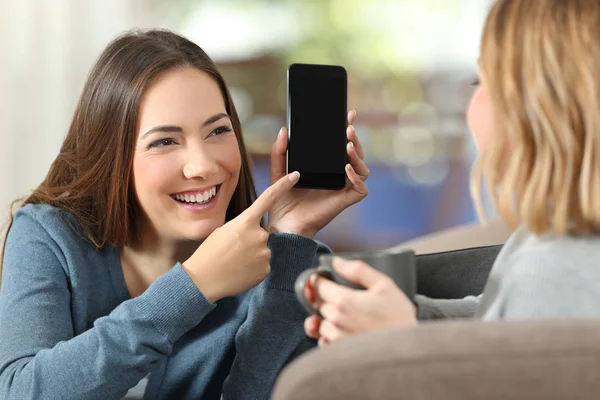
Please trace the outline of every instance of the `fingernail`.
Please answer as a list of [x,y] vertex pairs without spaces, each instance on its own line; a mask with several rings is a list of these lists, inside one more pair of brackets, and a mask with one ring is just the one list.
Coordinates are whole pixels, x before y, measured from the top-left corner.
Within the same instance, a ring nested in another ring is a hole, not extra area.
[[316,297],[313,291],[311,290],[309,290],[307,294],[306,292],[306,299],[307,299],[309,303],[313,304],[315,301],[315,297]]
[[285,127],[281,127],[278,133],[277,138],[279,139],[283,132],[284,128]]
[[346,167],[347,168],[349,172],[351,172],[355,173],[355,172],[352,166],[350,165],[352,164],[347,164]]
[[300,173],[298,171],[294,171],[288,175],[288,178],[289,180],[294,182],[299,180],[300,176]]
[[355,149],[355,147],[353,143],[354,142],[349,141],[351,142],[349,142],[351,147],[353,148],[351,149]]

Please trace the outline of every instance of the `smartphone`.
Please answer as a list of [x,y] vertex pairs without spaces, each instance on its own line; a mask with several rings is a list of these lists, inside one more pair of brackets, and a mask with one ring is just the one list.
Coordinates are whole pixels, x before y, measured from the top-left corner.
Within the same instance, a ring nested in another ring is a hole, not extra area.
[[346,134],[347,124],[347,72],[342,66],[307,64],[293,64],[288,67],[287,76],[287,123],[288,129],[287,172],[300,171],[300,178],[295,188],[304,188],[340,190],[346,186],[345,166],[347,162],[347,138]]

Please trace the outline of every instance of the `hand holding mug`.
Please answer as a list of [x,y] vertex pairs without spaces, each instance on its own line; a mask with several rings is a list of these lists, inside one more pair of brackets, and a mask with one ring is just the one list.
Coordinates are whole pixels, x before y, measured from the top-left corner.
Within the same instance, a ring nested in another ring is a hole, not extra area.
[[308,336],[319,340],[319,345],[323,345],[350,335],[391,327],[413,325],[417,324],[416,309],[413,303],[416,287],[416,273],[414,252],[407,250],[392,255],[383,253],[375,256],[362,256],[367,259],[371,258],[377,269],[360,260],[345,260],[338,257],[334,258],[332,264],[333,268],[327,267],[323,269],[307,271],[298,278],[296,292],[299,299],[307,308],[316,313],[305,319],[305,330]]

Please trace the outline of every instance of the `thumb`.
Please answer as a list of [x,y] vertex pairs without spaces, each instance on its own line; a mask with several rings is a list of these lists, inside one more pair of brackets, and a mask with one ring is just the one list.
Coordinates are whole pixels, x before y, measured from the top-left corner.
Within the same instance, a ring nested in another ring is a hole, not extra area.
[[284,127],[282,127],[272,148],[271,155],[271,162],[270,183],[272,184],[282,177],[286,174],[286,160],[287,138],[287,129]]
[[333,266],[336,272],[346,279],[352,282],[360,285],[367,289],[372,287],[383,280],[388,279],[387,275],[386,275],[370,266],[362,261],[348,261],[336,256],[333,261]]
[[245,210],[242,214],[254,219],[259,220],[267,213],[276,202],[298,182],[300,176],[299,172],[293,172],[281,178],[269,187],[256,199],[252,205]]

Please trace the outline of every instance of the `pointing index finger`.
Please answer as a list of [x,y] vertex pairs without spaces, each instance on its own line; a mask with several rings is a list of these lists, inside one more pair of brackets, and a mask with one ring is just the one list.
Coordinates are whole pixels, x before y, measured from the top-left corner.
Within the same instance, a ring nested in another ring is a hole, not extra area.
[[287,192],[292,189],[294,185],[298,182],[300,176],[299,172],[295,171],[281,178],[269,187],[256,199],[252,205],[245,210],[243,214],[258,220],[263,217],[280,198]]

